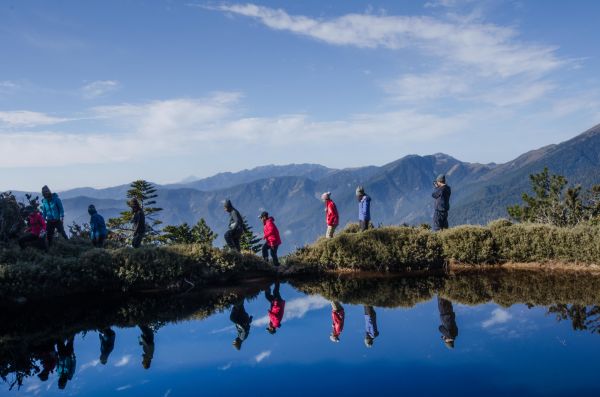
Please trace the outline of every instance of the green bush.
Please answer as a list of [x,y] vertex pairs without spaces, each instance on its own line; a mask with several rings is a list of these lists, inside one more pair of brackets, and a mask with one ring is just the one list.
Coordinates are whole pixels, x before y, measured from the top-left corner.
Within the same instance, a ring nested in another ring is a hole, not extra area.
[[461,226],[442,231],[440,234],[443,244],[444,254],[447,259],[463,263],[472,264],[487,264],[496,262],[498,258],[492,233],[489,229],[477,226]]

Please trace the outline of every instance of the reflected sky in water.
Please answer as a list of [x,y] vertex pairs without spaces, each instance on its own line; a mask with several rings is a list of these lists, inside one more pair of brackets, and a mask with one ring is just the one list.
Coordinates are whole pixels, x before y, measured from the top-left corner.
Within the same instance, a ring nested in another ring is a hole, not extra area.
[[[308,296],[283,283],[280,294],[285,301],[284,319],[274,334],[268,333],[270,303],[263,293],[245,303],[233,317],[230,309],[203,320],[190,320],[164,325],[153,336],[141,328],[115,328],[114,348],[102,365],[99,333],[94,331],[76,335],[73,344],[76,360],[75,372],[63,390],[59,390],[56,369],[44,383],[36,375],[26,379],[19,390],[8,391],[8,384],[2,384],[0,396],[69,395],[94,396],[229,396],[233,395],[256,396],[358,395],[363,396],[482,396],[528,395],[535,396],[600,395],[600,386],[596,380],[600,350],[600,335],[585,331],[573,331],[570,321],[559,322],[544,308],[517,304],[507,308],[492,304],[469,306],[454,303],[451,309],[454,313],[458,330],[453,349],[442,339],[440,310],[437,297],[410,308],[374,308],[378,333],[369,349],[364,342],[367,331],[374,335],[364,314],[373,312],[363,306],[342,303],[344,323],[337,343],[332,342],[333,322],[331,302],[317,295]],[[238,333],[230,317],[244,318],[244,310],[253,320],[239,351],[232,345]]]

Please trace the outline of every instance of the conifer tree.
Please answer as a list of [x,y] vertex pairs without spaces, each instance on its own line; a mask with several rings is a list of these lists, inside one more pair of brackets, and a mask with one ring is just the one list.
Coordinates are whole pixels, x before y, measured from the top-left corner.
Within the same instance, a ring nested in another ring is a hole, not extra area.
[[246,250],[251,251],[255,253],[259,252],[262,248],[261,239],[252,231],[252,227],[248,223],[246,217],[243,217],[243,223],[244,231],[241,238],[240,242],[240,246],[242,250]]
[[176,226],[169,225],[163,229],[163,233],[160,238],[160,241],[165,244],[204,244],[212,246],[213,242],[217,237],[218,235],[212,231],[203,218],[201,218],[195,226],[191,227],[186,223]]

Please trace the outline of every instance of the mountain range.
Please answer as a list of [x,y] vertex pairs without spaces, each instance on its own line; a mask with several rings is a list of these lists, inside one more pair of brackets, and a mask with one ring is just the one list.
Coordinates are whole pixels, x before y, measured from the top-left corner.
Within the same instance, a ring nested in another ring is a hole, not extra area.
[[[529,191],[529,175],[548,167],[551,172],[566,176],[570,183],[580,184],[586,188],[600,181],[600,124],[567,141],[530,151],[505,164],[483,164],[463,162],[443,153],[424,156],[410,155],[385,165],[343,169],[333,169],[314,164],[270,165],[234,173],[221,173],[205,179],[187,180],[176,184],[158,185],[158,205],[164,209],[159,216],[165,225],[187,222],[192,225],[202,217],[222,237],[228,218],[222,207],[222,201],[228,197],[260,235],[261,225],[256,216],[265,209],[275,217],[284,241],[283,253],[313,241],[325,232],[324,207],[319,197],[323,192],[330,191],[340,213],[340,223],[343,225],[357,218],[356,186],[361,184],[372,198],[372,216],[374,224],[418,224],[430,221],[432,210],[432,182],[438,174],[445,174],[453,192],[451,202],[450,225],[463,223],[482,224],[494,219],[507,216],[506,206],[520,202],[521,193]],[[128,184],[104,189],[80,188],[59,192],[65,207],[67,224],[73,221],[80,223],[88,222],[87,207],[92,202],[107,219],[126,209],[125,198]]]

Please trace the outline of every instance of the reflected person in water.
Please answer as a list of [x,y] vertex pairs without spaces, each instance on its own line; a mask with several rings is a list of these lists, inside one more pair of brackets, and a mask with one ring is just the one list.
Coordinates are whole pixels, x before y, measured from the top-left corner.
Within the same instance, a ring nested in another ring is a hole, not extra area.
[[269,326],[265,329],[271,334],[275,334],[277,329],[281,327],[281,324],[284,313],[285,305],[285,300],[283,300],[280,294],[280,282],[276,280],[272,294],[270,287],[265,290],[265,297],[270,303],[270,309],[268,310],[269,322]]
[[376,313],[373,307],[365,305],[364,307],[365,325],[365,338],[364,340],[365,346],[369,348],[373,346],[374,339],[380,335],[378,330]]
[[145,325],[138,325],[142,333],[139,337],[139,343],[143,348],[142,363],[143,369],[149,369],[152,361],[155,347],[154,340],[154,331],[149,327]]
[[343,307],[340,303],[336,301],[331,301],[332,311],[332,332],[330,336],[330,340],[335,343],[339,342],[341,334],[343,330],[345,318],[345,312]]
[[240,350],[243,342],[246,340],[249,335],[250,327],[253,317],[248,315],[245,309],[244,304],[244,300],[243,298],[234,303],[230,316],[230,319],[235,325],[237,332],[237,336],[233,342],[233,346],[238,350]]
[[116,335],[114,331],[110,327],[99,331],[100,347],[100,356],[99,360],[102,365],[105,365],[112,350],[113,352]]
[[442,335],[441,337],[445,344],[448,348],[453,349],[455,344],[455,340],[458,335],[458,328],[456,323],[455,314],[453,310],[452,302],[439,296],[438,297],[438,307],[440,318],[442,324],[438,327]]
[[39,360],[42,367],[37,375],[39,379],[43,382],[47,381],[50,373],[54,371],[57,365],[58,358],[58,354],[56,350],[54,341],[49,341],[39,346],[34,349],[34,357]]
[[76,366],[76,357],[74,351],[74,336],[70,336],[66,341],[59,341],[57,344],[58,359],[57,372],[59,376],[58,383],[59,389],[65,389],[68,381],[71,380],[75,372]]

